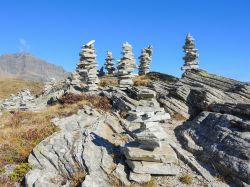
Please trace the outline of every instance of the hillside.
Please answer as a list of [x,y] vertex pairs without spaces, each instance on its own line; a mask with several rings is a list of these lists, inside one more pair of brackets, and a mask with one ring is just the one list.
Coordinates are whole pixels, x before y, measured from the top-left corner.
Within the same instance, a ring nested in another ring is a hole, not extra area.
[[63,68],[47,62],[36,57],[31,54],[27,53],[19,53],[15,54],[9,54],[1,55],[0,58],[0,78],[3,78],[8,77],[36,81],[46,81],[50,79],[50,78],[54,78],[58,80],[65,78],[69,75]]
[[0,100],[8,98],[11,94],[15,94],[20,91],[24,89],[28,89],[35,95],[40,94],[42,90],[43,86],[43,83],[41,82],[27,80],[17,79],[12,78],[2,79],[0,77]]

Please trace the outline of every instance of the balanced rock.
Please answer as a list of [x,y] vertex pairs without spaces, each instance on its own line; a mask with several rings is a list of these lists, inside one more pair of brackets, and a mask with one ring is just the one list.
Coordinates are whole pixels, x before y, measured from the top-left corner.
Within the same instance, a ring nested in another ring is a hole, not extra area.
[[77,69],[81,78],[80,79],[81,81],[87,85],[86,88],[88,91],[96,90],[98,89],[97,84],[99,81],[97,74],[97,67],[96,56],[97,56],[95,53],[94,42],[95,42],[94,40],[89,42],[85,45],[83,45],[82,50],[80,54],[80,62],[77,66]]
[[192,37],[189,32],[186,37],[185,45],[183,47],[185,53],[185,57],[184,55],[183,59],[185,62],[186,63],[182,66],[182,70],[199,69],[199,67],[197,59],[199,55],[198,54],[197,52],[199,50],[195,48],[195,41],[193,37]]
[[152,56],[153,48],[150,44],[147,48],[142,49],[141,56],[139,57],[140,61],[139,70],[139,75],[144,75],[148,73],[150,68],[150,64],[152,60]]
[[114,59],[112,53],[113,52],[108,51],[107,54],[107,56],[105,60],[106,61],[105,64],[105,69],[107,70],[108,74],[109,75],[113,75],[115,70],[114,63]]
[[132,73],[136,67],[135,63],[135,59],[133,54],[132,51],[132,46],[127,42],[123,44],[122,50],[122,54],[123,56],[119,62],[117,69],[118,69],[118,82],[121,89],[125,89],[133,85],[133,77]]

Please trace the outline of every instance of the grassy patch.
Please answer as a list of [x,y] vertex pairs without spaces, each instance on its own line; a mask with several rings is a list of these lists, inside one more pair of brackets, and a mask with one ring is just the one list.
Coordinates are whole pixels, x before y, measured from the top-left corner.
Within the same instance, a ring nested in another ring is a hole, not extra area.
[[60,98],[59,99],[59,103],[72,109],[76,108],[77,110],[81,108],[81,106],[86,105],[90,105],[96,108],[106,112],[111,110],[111,106],[110,102],[108,98],[104,96],[91,95],[85,94],[80,94],[66,93]]
[[56,115],[56,111],[52,111],[55,109],[49,108],[50,109],[39,112],[18,111],[11,113],[5,114],[4,119],[0,117],[0,121],[3,122],[4,127],[0,129],[0,167],[1,167],[7,164],[14,164],[12,163],[18,164],[26,161],[28,156],[34,147],[36,145],[42,140],[56,131],[56,127],[51,123],[51,119]]
[[113,86],[118,86],[118,80],[117,79],[113,79],[106,77],[108,78],[104,78],[100,79],[100,81],[99,85],[102,87]]
[[1,169],[0,167],[0,175],[6,172],[6,170],[3,166]]
[[157,187],[157,185],[158,187],[157,182],[156,180],[153,176],[150,181],[146,183],[145,183],[144,187]]
[[136,76],[133,81],[134,82],[134,86],[149,86],[151,82],[151,80],[147,75],[143,75],[141,76]]
[[181,176],[179,180],[183,183],[189,185],[191,185],[193,180],[193,176],[190,174],[186,174],[182,176]]
[[17,165],[14,170],[9,176],[12,181],[19,181],[23,179],[23,178],[30,168],[28,164],[29,163],[22,163],[18,165]]
[[15,94],[23,89],[28,89],[30,90],[32,94],[36,95],[40,93],[41,93],[43,87],[43,83],[39,82],[25,80],[17,79],[0,79],[0,100],[8,98],[11,94]]

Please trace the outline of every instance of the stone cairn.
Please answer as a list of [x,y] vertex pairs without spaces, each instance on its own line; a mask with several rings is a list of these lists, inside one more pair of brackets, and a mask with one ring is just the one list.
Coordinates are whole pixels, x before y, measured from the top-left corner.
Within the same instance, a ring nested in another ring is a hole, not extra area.
[[189,32],[186,37],[185,45],[183,47],[185,53],[186,53],[183,59],[185,62],[181,69],[185,71],[186,70],[194,69],[198,69],[199,67],[197,59],[199,55],[198,54],[197,52],[199,50],[195,48],[195,41],[193,37],[192,37]]
[[129,112],[127,129],[132,135],[135,139],[135,141],[127,143],[121,149],[126,158],[126,162],[131,170],[129,178],[134,181],[141,183],[148,182],[151,178],[151,174],[160,175],[174,175],[178,174],[178,167],[174,164],[178,161],[177,156],[173,149],[170,146],[167,141],[167,135],[164,130],[161,126],[165,121],[170,119],[170,115],[165,112],[164,108],[161,108],[159,104],[156,100],[156,92],[152,91],[145,87],[136,88],[134,87],[128,89],[129,95],[138,101],[139,101],[139,105]]
[[97,85],[99,81],[97,74],[97,66],[95,50],[94,45],[95,40],[93,40],[89,42],[82,47],[82,50],[80,54],[80,62],[77,66],[77,69],[79,73],[81,81],[86,84],[86,89],[89,91],[93,91],[98,89],[98,87]]
[[75,71],[71,74],[71,79],[70,83],[71,85],[80,87],[81,81],[81,77],[79,73],[78,66]]
[[133,85],[133,77],[132,73],[135,68],[136,68],[134,55],[133,55],[132,51],[132,47],[127,41],[125,44],[124,42],[122,49],[122,53],[123,57],[120,60],[117,67],[118,71],[118,82],[121,89],[125,89]]
[[105,64],[105,69],[107,70],[108,74],[109,75],[113,75],[115,70],[114,63],[114,59],[111,52],[109,50],[107,53],[107,58],[104,60],[106,61]]
[[139,70],[139,75],[144,75],[148,73],[150,68],[150,64],[152,60],[152,56],[153,48],[150,44],[147,48],[142,49],[141,56],[139,57],[140,61]]

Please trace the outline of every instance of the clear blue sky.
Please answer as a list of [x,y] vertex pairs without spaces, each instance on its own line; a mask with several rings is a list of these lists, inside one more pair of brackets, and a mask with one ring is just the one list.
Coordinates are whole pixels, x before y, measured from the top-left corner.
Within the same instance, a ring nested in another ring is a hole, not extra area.
[[244,81],[250,81],[250,0],[208,0],[204,1],[198,0],[0,0],[0,54],[19,52],[21,50],[25,50],[51,63],[63,66],[67,71],[73,71],[79,58],[79,53],[81,45],[93,39],[96,40],[95,46],[97,50],[98,62],[100,66],[104,63],[105,56],[107,50],[111,50],[116,59],[120,58],[121,47],[123,42],[127,41],[133,45],[135,57],[138,57],[142,48],[150,44],[154,45],[154,50],[152,66],[152,71],[159,71],[178,76],[182,73],[180,69],[183,63],[182,58],[183,54],[182,49],[186,33],[190,31],[196,40],[196,45],[199,50],[200,58],[200,67],[210,72],[226,76]]

